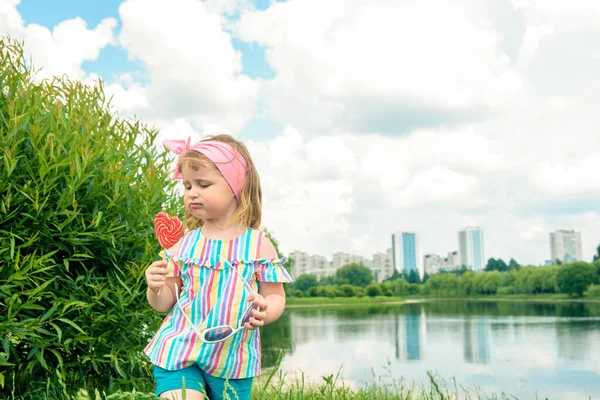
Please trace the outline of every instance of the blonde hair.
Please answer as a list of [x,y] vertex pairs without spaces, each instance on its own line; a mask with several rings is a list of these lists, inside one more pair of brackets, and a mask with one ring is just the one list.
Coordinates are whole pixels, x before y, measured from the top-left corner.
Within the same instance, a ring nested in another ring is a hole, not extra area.
[[[237,209],[228,225],[239,223],[242,227],[258,229],[261,223],[262,205],[262,192],[259,175],[247,148],[241,141],[227,134],[220,134],[203,138],[202,141],[217,141],[230,145],[234,150],[236,157],[243,157],[247,163],[247,170],[245,182],[240,195]],[[181,173],[182,167],[189,167],[196,170],[211,164],[216,167],[212,161],[207,157],[195,150],[191,150],[186,153],[181,155],[177,164],[177,168]],[[188,230],[196,229],[203,226],[204,221],[193,216],[185,209],[185,223]]]

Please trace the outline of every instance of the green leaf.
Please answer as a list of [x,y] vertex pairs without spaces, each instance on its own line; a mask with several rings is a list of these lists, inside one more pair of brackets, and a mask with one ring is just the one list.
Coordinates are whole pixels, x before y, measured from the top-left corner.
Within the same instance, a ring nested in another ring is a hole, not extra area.
[[62,368],[63,368],[63,359],[59,352],[58,351],[54,349],[49,349],[49,351],[53,353],[55,356],[59,364],[59,367]]
[[59,318],[58,320],[67,324],[78,330],[80,332],[85,335],[87,335],[81,328],[81,327],[74,322],[68,319],[64,318]]
[[51,308],[40,318],[40,322],[42,322],[46,320],[52,316],[56,311],[60,304],[59,302],[55,302]]
[[60,343],[62,339],[62,330],[59,326],[52,322],[49,322],[50,325],[54,328],[57,333],[58,339],[58,343]]
[[40,310],[44,310],[46,309],[42,306],[41,305],[29,302],[26,303],[21,306],[21,307],[25,309]]
[[48,365],[47,365],[43,355],[43,350],[38,350],[40,351],[35,351],[34,354],[35,357],[40,363],[44,369],[48,369]]

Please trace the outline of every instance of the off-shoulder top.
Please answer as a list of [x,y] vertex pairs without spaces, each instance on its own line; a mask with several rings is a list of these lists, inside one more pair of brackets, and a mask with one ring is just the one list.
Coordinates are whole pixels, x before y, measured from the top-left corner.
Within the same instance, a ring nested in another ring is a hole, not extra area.
[[[247,298],[251,294],[241,277],[258,293],[259,282],[291,282],[292,279],[284,267],[285,258],[266,260],[258,257],[260,247],[267,234],[259,230],[250,229],[240,236],[230,240],[217,240],[204,237],[200,228],[186,233],[177,245],[166,251],[169,275],[181,277],[183,284],[180,295],[181,310],[176,304],[163,321],[160,327],[144,351],[153,364],[169,370],[177,370],[195,364],[208,374],[223,378],[235,379],[253,377],[260,374],[260,334],[258,329],[252,330],[243,329],[224,341],[212,344],[204,343],[182,314],[182,310],[200,330],[220,325],[238,326],[239,320],[248,306]],[[235,272],[231,268],[236,268],[239,275]]]

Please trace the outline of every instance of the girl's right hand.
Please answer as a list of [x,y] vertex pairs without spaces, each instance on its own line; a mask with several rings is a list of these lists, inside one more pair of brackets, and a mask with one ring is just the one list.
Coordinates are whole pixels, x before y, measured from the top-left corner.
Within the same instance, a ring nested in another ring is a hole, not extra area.
[[154,261],[145,272],[145,277],[147,282],[148,288],[155,292],[155,293],[159,293],[160,289],[165,285],[168,271],[166,267],[167,265],[167,260]]

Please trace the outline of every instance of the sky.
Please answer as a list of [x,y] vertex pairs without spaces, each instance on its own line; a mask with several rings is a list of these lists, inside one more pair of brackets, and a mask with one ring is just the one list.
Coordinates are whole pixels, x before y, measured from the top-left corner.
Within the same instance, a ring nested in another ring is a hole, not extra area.
[[590,262],[600,242],[600,4],[597,0],[299,0],[276,1],[222,0],[100,0],[0,0],[0,33],[23,40],[39,79],[61,74],[94,86],[101,79],[117,116],[138,119],[159,129],[158,147],[164,139],[198,138],[220,132],[230,133],[246,143],[257,165],[263,186],[263,224],[276,237],[284,254],[297,250],[328,257],[339,251],[368,257],[391,247],[391,234],[400,231],[418,232],[421,252],[443,255],[458,249],[458,231],[467,226],[480,226],[484,231],[485,256],[538,265],[550,258],[549,233],[561,228],[581,231],[584,260]]

